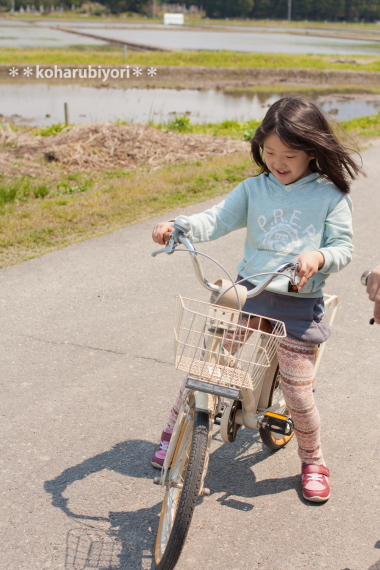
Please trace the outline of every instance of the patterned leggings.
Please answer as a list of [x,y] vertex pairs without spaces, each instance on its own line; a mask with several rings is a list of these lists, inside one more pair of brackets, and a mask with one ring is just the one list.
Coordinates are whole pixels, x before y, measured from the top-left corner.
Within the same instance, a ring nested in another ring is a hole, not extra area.
[[[298,453],[303,464],[324,464],[320,439],[320,420],[318,411],[315,405],[312,388],[312,377],[315,354],[315,345],[286,338],[281,342],[277,351],[281,378],[282,390],[287,407],[294,422],[295,432],[298,444]],[[187,377],[185,377],[182,384],[174,405],[170,413],[167,425],[173,429],[181,405],[183,392],[185,388]],[[224,346],[233,353],[233,348]]]

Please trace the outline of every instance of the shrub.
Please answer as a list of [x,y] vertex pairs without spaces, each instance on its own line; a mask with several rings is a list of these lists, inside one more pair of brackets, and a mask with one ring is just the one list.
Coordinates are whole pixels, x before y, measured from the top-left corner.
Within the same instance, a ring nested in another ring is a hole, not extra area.
[[167,123],[169,124],[167,125],[170,130],[175,130],[181,132],[192,131],[192,126],[189,117],[185,116],[178,116],[180,117],[176,117]]
[[40,128],[35,130],[34,133],[37,136],[49,136],[61,133],[65,128],[69,128],[63,123],[58,123],[56,124],[55,124]]

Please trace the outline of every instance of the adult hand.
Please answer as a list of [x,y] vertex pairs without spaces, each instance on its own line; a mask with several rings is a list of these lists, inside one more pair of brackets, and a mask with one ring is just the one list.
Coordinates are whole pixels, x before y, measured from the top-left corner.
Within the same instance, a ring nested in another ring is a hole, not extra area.
[[300,268],[296,275],[300,278],[300,282],[298,285],[298,289],[301,290],[308,280],[313,277],[324,264],[324,257],[322,253],[318,251],[314,251],[310,252],[306,252],[298,256],[296,259],[300,264]]
[[372,269],[368,277],[367,286],[366,290],[369,296],[369,299],[374,302],[374,318],[376,323],[380,325],[380,265]]
[[152,234],[153,241],[161,245],[166,245],[167,240],[165,234],[172,232],[175,228],[173,227],[171,222],[161,222],[154,227]]

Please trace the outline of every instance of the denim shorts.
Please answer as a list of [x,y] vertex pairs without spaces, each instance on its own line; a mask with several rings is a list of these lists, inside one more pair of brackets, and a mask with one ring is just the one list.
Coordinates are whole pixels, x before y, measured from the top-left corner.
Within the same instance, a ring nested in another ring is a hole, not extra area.
[[[247,300],[243,307],[243,311],[282,321],[285,324],[287,336],[292,339],[313,344],[319,344],[324,342],[330,337],[332,330],[330,326],[322,321],[325,311],[323,297],[317,298],[309,298],[284,295],[264,290],[258,296]],[[244,283],[248,290],[252,290],[255,286],[247,280]],[[238,280],[243,279],[239,275]]]

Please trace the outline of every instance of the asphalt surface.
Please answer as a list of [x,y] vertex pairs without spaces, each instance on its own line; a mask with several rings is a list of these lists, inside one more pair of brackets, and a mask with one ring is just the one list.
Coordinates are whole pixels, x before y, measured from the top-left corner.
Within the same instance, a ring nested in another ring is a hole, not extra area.
[[[173,300],[176,293],[205,300],[208,293],[201,289],[184,254],[150,258],[153,219],[0,271],[1,334],[2,482],[2,548],[0,567],[9,570],[112,570],[150,569],[162,490],[151,482],[156,473],[149,463],[182,375],[173,371]],[[352,194],[355,206],[356,252],[351,266],[330,278],[326,292],[339,294],[340,304],[335,326],[318,375],[316,397],[322,420],[324,453],[331,472],[332,497],[326,505],[307,504],[300,495],[299,463],[295,440],[276,454],[264,448],[254,430],[241,429],[235,444],[223,444],[216,429],[206,484],[212,495],[200,501],[177,570],[257,570],[363,570],[380,567],[380,504],[379,427],[380,371],[379,364],[380,326],[370,326],[371,306],[359,281],[362,271],[380,262],[380,150],[374,147],[363,154],[368,177],[355,182]],[[234,274],[245,234],[241,230],[214,243],[204,244],[199,249],[217,257]],[[204,204],[185,209],[187,213],[203,210]]]

